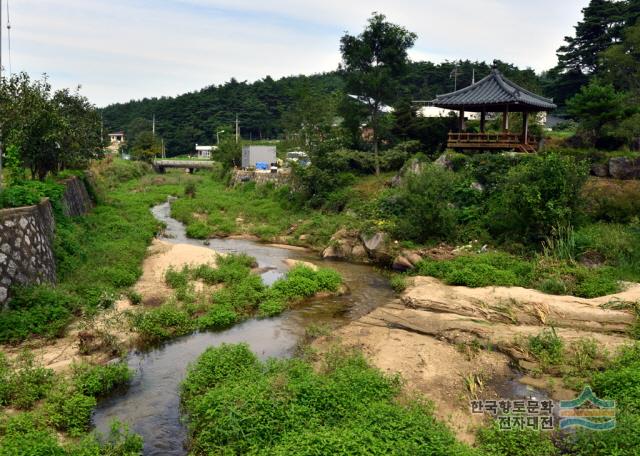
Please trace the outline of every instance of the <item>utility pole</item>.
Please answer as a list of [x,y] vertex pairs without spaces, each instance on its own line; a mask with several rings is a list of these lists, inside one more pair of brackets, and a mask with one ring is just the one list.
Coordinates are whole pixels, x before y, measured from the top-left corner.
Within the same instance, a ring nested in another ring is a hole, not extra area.
[[156,125],[155,120],[155,114],[153,114],[152,127],[152,133],[155,138],[156,129],[155,126]]
[[[3,164],[2,160],[3,156],[2,131],[1,119],[0,122],[0,191],[2,191],[3,179]],[[0,85],[2,85],[2,0],[0,0]]]
[[235,127],[236,133],[236,145],[239,141],[239,123],[238,114],[236,114]]
[[475,84],[475,68],[472,68],[472,85]]
[[460,73],[457,65],[455,65],[451,73],[450,74],[450,80],[452,76],[454,79],[454,91],[458,90],[457,89],[457,78]]

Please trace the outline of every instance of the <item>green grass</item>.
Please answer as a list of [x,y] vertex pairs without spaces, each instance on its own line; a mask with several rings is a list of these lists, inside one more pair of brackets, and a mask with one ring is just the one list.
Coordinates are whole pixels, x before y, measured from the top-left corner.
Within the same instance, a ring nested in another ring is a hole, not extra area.
[[244,184],[234,188],[229,188],[212,174],[208,174],[203,181],[196,184],[195,196],[191,198],[182,198],[172,204],[172,216],[185,224],[188,236],[201,239],[217,236],[224,236],[232,234],[251,234],[267,241],[273,241],[277,236],[290,235],[290,242],[298,244],[297,237],[302,234],[309,235],[306,243],[312,246],[324,247],[334,233],[344,225],[354,225],[358,223],[357,218],[351,215],[330,213],[322,214],[299,206],[290,200],[296,196],[288,186],[276,188],[269,184],[257,186],[253,183]]
[[[179,271],[169,269],[165,275],[165,282],[176,291],[173,299],[159,307],[150,309],[139,309],[131,314],[130,320],[132,328],[146,343],[154,343],[174,337],[187,334],[196,330],[222,329],[233,325],[238,322],[254,316],[265,318],[280,314],[295,302],[312,296],[320,291],[337,292],[343,280],[338,273],[330,269],[313,270],[304,266],[295,266],[284,276],[269,287],[265,286],[259,276],[252,273],[251,269],[255,264],[255,259],[245,254],[218,256],[215,266],[205,265],[194,267],[186,267]],[[193,292],[192,280],[200,280],[209,285],[223,284],[222,288],[199,295]]]
[[56,235],[54,248],[56,257],[59,283],[55,289],[45,286],[14,290],[14,297],[10,302],[8,311],[0,312],[0,342],[19,342],[33,335],[48,337],[62,336],[71,320],[81,315],[93,314],[111,306],[117,298],[136,282],[141,273],[141,264],[149,244],[160,227],[149,210],[151,206],[165,200],[168,194],[180,194],[185,182],[198,180],[196,176],[172,174],[165,176],[141,176],[145,169],[134,163],[116,161],[108,167],[101,168],[98,192],[101,196],[101,201],[92,212],[83,217],[68,219],[56,210]]
[[192,454],[261,454],[284,455],[339,454],[363,454],[459,455],[474,454],[472,450],[457,442],[449,429],[433,417],[430,405],[418,399],[398,400],[401,384],[399,378],[388,376],[369,366],[359,353],[331,352],[325,356],[319,369],[300,359],[259,361],[245,344],[208,348],[190,369],[182,387],[181,397],[188,416]]
[[[0,405],[28,411],[13,411],[10,415],[0,408],[0,455],[78,455],[101,454],[119,456],[138,454],[142,448],[141,438],[114,423],[113,433],[106,437],[86,434],[90,430],[92,412],[97,403],[97,397],[102,396],[129,380],[131,373],[125,364],[115,364],[104,366],[79,365],[74,367],[73,374],[70,378],[62,374],[57,374],[41,366],[30,353],[26,352],[10,363],[0,352]],[[62,440],[57,437],[60,433],[66,437]]]
[[546,293],[574,295],[589,298],[615,293],[621,289],[617,279],[622,275],[619,270],[609,266],[590,268],[577,263],[564,261],[537,255],[529,259],[518,257],[502,252],[489,252],[478,254],[466,254],[457,256],[449,260],[436,260],[424,258],[412,272],[413,274],[430,276],[438,278],[450,285],[459,285],[471,287],[498,286],[518,286],[538,289]]

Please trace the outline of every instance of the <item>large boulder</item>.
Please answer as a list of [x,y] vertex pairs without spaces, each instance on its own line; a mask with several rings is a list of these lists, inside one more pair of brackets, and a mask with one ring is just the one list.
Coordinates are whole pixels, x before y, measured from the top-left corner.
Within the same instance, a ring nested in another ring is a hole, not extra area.
[[328,247],[325,248],[322,255],[324,259],[340,259],[360,262],[364,262],[368,260],[367,252],[363,246],[356,230],[352,230],[342,229],[333,234]]
[[609,173],[611,177],[618,179],[640,179],[640,158],[614,157],[609,160]]
[[383,232],[377,232],[372,235],[361,235],[362,242],[369,256],[375,261],[385,263],[391,263],[393,259],[393,254],[391,246],[391,243],[387,234]]

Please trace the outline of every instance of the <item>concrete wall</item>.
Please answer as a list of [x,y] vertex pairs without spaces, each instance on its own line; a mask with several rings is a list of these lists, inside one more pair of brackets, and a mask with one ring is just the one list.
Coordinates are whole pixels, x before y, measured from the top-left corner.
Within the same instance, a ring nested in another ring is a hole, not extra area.
[[258,184],[263,184],[268,182],[272,182],[276,185],[281,185],[291,183],[291,176],[290,172],[284,172],[280,169],[278,173],[263,172],[246,170],[234,170],[231,181],[231,185],[234,186],[247,182],[255,182]]
[[[11,286],[37,284],[47,282],[56,283],[56,265],[53,250],[53,244],[55,229],[55,222],[51,204],[48,199],[44,199],[39,205],[5,209],[0,210],[0,308],[8,301]],[[93,203],[83,181],[76,177],[72,177],[64,182],[66,188],[61,202],[63,213],[67,216],[75,217],[86,214],[92,207]]]

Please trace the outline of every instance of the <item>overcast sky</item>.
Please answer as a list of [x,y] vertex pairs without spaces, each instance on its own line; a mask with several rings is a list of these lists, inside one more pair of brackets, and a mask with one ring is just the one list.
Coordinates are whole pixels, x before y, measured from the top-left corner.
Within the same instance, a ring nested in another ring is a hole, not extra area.
[[[491,61],[496,58],[541,71],[555,66],[555,51],[567,34],[571,34],[588,0],[340,0],[293,1],[284,0],[9,0],[11,25],[11,68],[14,72],[24,70],[35,76],[46,72],[55,87],[71,87],[81,83],[83,93],[99,106],[138,98],[178,94],[225,82],[232,78],[251,81],[270,75],[275,78],[295,74],[308,74],[336,69],[339,59],[339,39],[345,31],[354,34],[361,32],[371,12],[378,11],[417,34],[418,39],[411,53],[412,59],[435,61],[466,59]],[[3,64],[8,70],[6,28],[3,32]],[[6,0],[2,0],[4,22],[6,18]]]

